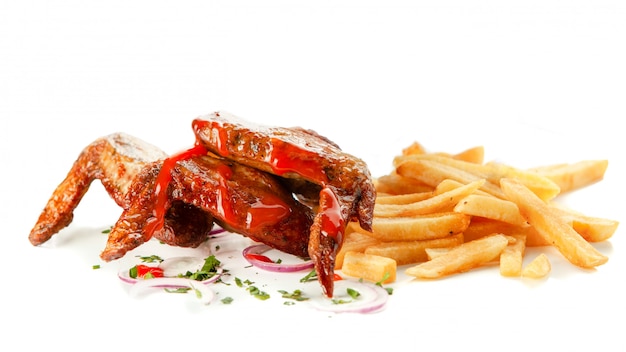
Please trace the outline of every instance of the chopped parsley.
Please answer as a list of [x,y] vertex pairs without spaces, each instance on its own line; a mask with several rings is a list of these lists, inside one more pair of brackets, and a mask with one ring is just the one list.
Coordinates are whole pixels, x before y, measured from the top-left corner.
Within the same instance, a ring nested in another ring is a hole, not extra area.
[[282,290],[278,290],[279,294],[280,292],[283,298],[294,300],[297,301],[305,301],[309,299],[308,297],[303,296],[302,291],[298,289],[297,289],[290,293],[288,291]]
[[152,255],[148,256],[136,256],[144,263],[159,263],[163,261],[164,260],[160,257],[156,255]]
[[242,281],[241,279],[236,277],[235,282],[238,287],[244,287],[245,285],[246,290],[254,297],[261,300],[266,300],[270,298],[269,294],[261,290],[257,287],[253,285],[255,283],[249,280]]
[[179,277],[187,278],[190,279],[200,281],[206,280],[216,275],[218,267],[222,264],[214,255],[212,255],[206,258],[202,268],[193,273],[188,271],[184,274],[179,274]]
[[317,274],[315,270],[311,270],[307,275],[300,279],[300,282],[303,283],[317,280]]

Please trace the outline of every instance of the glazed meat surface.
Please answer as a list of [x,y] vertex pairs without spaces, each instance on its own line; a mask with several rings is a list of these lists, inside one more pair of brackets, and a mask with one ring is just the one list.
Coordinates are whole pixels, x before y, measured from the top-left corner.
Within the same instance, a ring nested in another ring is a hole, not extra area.
[[371,231],[371,226],[376,193],[368,167],[364,161],[342,151],[336,144],[313,131],[300,128],[267,127],[247,122],[228,113],[218,112],[195,119],[192,124],[198,143],[214,154],[290,180],[291,190],[309,203],[318,203],[312,207],[317,211],[310,231],[308,252],[314,263],[319,281],[327,296],[333,296],[335,257],[342,244],[345,225],[350,221],[358,221],[363,229]]
[[[208,239],[211,227],[207,225],[211,220],[228,230],[267,244],[275,248],[300,257],[307,257],[308,233],[313,218],[311,209],[295,201],[292,193],[283,186],[276,177],[252,168],[234,162],[221,160],[208,156],[201,156],[179,161],[170,172],[172,177],[167,190],[168,200],[163,227],[152,230],[150,225],[155,220],[155,185],[162,163],[155,163],[145,168],[138,177],[129,197],[132,201],[124,211],[111,232],[105,249],[101,255],[102,259],[108,261],[116,259],[150,239],[153,235],[161,240],[174,245],[194,247]],[[187,230],[181,232],[181,226]]]
[[364,161],[344,152],[333,142],[313,131],[297,127],[293,128],[273,127],[263,126],[245,121],[229,113],[219,112],[197,118],[193,122],[193,128],[200,143],[210,151],[218,155],[267,172],[287,178],[307,181],[309,188],[311,183],[316,185],[332,187],[349,207],[348,213],[351,220],[357,220],[364,229],[371,230],[372,212],[376,194],[368,167]]

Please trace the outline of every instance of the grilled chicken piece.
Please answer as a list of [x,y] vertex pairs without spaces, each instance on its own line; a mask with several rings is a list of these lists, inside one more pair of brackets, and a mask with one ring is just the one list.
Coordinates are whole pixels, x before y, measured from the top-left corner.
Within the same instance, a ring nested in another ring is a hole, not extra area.
[[[229,231],[241,234],[254,240],[265,243],[275,248],[300,257],[308,257],[308,230],[312,224],[313,217],[311,209],[297,202],[290,191],[274,176],[234,162],[217,159],[209,156],[195,156],[190,158],[178,160],[168,172],[171,176],[165,193],[168,198],[163,208],[159,209],[158,193],[155,189],[163,163],[155,163],[147,167],[138,175],[137,180],[131,189],[131,202],[111,231],[106,247],[100,257],[107,261],[117,259],[154,236],[160,239],[176,239],[180,233],[168,220],[167,214],[177,209],[176,204],[181,204],[211,215],[213,221]],[[165,216],[163,223],[157,226],[160,216]],[[196,238],[192,241],[202,241],[207,238]]]
[[71,223],[75,209],[93,181],[99,179],[115,202],[123,209],[122,214],[110,232],[106,246],[101,255],[102,259],[108,261],[118,258],[153,237],[171,245],[185,247],[196,247],[208,239],[211,230],[215,222],[230,231],[239,233],[288,253],[307,258],[308,233],[313,217],[311,209],[297,202],[290,191],[282,185],[278,177],[231,161],[221,160],[208,156],[203,148],[172,158],[148,143],[124,134],[113,134],[96,140],[83,150],[66,177],[54,192],[29,235],[32,245],[44,243],[59,231]]
[[70,224],[73,219],[73,212],[87,191],[94,180],[99,179],[110,196],[120,207],[125,208],[129,202],[126,196],[134,178],[145,165],[154,161],[167,158],[167,154],[152,145],[131,136],[121,133],[116,133],[98,139],[83,149],[64,180],[55,190],[30,233],[29,240],[34,245],[38,245],[47,241],[56,233]]
[[195,119],[192,124],[198,143],[216,155],[270,173],[292,180],[293,191],[299,193],[307,200],[317,200],[315,219],[310,231],[308,254],[314,262],[319,281],[327,296],[332,298],[335,257],[343,242],[343,233],[348,222],[354,220],[358,221],[363,229],[371,231],[374,205],[376,194],[369,170],[364,161],[344,152],[334,143],[313,131],[300,128],[288,128],[261,126],[247,122],[228,113],[217,112]]

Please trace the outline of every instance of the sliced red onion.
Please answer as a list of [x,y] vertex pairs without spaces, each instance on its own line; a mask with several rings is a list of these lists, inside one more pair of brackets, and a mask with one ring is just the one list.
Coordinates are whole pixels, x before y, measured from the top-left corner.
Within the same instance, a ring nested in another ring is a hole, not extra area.
[[224,229],[220,227],[215,227],[209,232],[209,236],[213,237],[217,237],[215,236],[226,234],[227,231]]
[[[332,299],[323,295],[313,298],[308,301],[310,305],[319,310],[337,313],[374,313],[383,309],[388,301],[389,293],[382,287],[373,283],[348,280],[342,280],[334,282],[334,296]],[[357,291],[360,295],[354,298],[347,293],[348,288]]]
[[281,263],[267,262],[256,259],[253,255],[260,255],[274,248],[264,244],[256,244],[247,247],[242,251],[243,257],[251,264],[264,270],[275,272],[294,272],[306,270],[310,270],[314,265],[312,261],[308,260],[293,264]]
[[[174,257],[163,260],[158,266],[162,268],[164,273],[165,278],[178,278],[178,274],[184,274],[188,271],[193,273],[202,268],[205,259],[201,257],[184,256],[186,257]],[[130,284],[136,284],[137,282],[141,282],[149,280],[153,280],[156,278],[144,279],[131,278],[129,274],[129,269],[121,269],[118,273],[118,277],[123,281]],[[205,285],[216,281],[224,271],[219,267],[216,274],[205,280],[199,281],[191,280]]]
[[140,280],[132,286],[130,293],[136,296],[148,290],[157,288],[161,289],[168,288],[172,289],[183,288],[189,288],[194,290],[201,302],[206,305],[210,304],[215,297],[215,292],[206,285],[202,284],[198,281],[182,278],[167,278],[155,278],[143,280]]
[[204,258],[195,256],[183,256],[179,257],[166,258],[157,266],[163,269],[163,276],[168,277],[176,277],[180,274],[186,273],[187,271],[194,272],[201,269],[204,264],[205,260]]

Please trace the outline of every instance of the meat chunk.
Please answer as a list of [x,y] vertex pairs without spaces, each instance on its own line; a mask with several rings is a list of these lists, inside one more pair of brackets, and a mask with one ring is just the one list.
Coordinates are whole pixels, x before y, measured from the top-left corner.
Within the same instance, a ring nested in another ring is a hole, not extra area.
[[376,194],[368,167],[364,161],[343,151],[334,143],[313,131],[300,128],[288,128],[263,126],[245,121],[228,113],[218,112],[195,119],[192,124],[198,142],[212,153],[248,166],[292,180],[293,191],[300,194],[307,200],[317,200],[316,213],[309,240],[309,255],[314,261],[319,280],[327,295],[333,296],[333,279],[335,256],[343,241],[343,232],[348,221],[357,220],[363,228],[370,231]]

